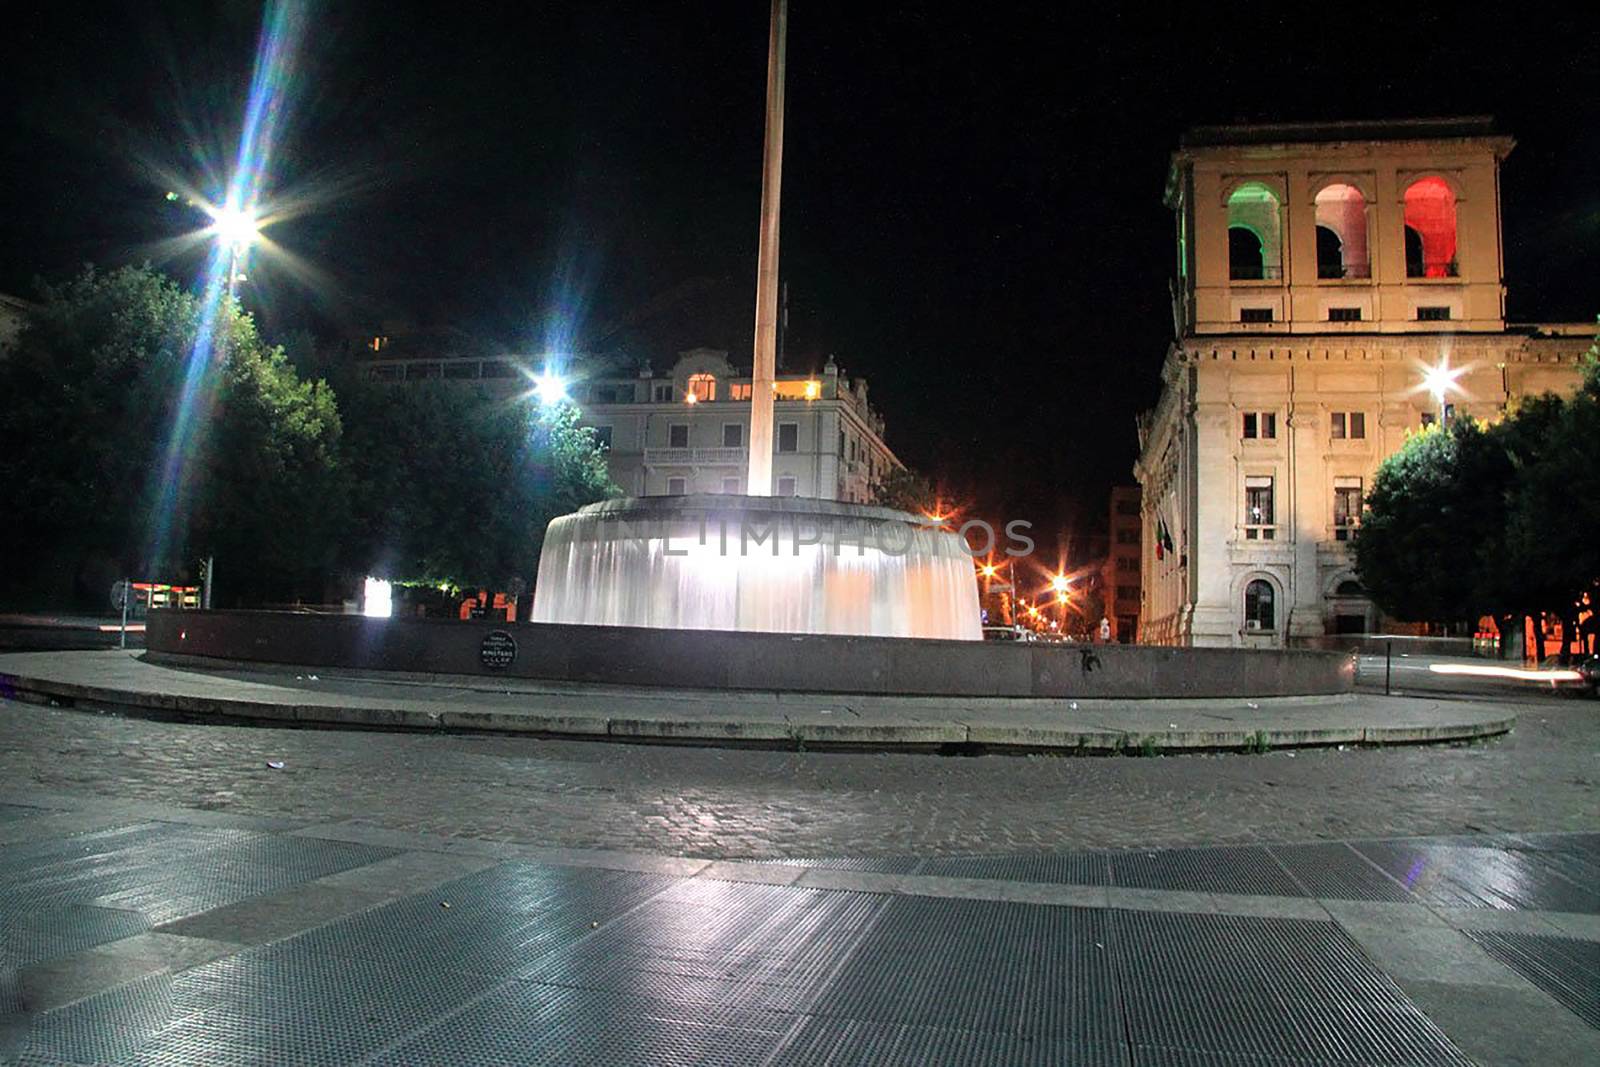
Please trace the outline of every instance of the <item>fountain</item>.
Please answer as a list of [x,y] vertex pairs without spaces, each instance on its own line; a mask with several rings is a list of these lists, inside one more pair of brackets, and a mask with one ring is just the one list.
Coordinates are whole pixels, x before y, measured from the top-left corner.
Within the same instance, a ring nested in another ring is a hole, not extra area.
[[534,622],[670,628],[959,639],[980,638],[980,615],[973,565],[961,536],[913,516],[885,508],[797,498],[695,495],[608,500],[551,522],[541,556],[532,616]]
[[975,571],[960,535],[895,510],[830,501],[771,497],[777,301],[778,231],[782,147],[786,0],[772,0],[748,478],[749,495],[639,497],[592,504],[550,523],[541,554],[531,622],[614,626],[976,640],[982,635]]

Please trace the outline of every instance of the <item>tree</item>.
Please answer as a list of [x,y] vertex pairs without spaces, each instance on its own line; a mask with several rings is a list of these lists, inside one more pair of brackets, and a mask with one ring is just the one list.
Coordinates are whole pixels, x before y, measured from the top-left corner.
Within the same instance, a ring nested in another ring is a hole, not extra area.
[[[199,300],[147,266],[101,273],[89,267],[65,284],[44,288],[42,304],[0,370],[0,487],[10,511],[6,525],[8,584],[19,601],[103,607],[111,581],[126,575],[168,580],[190,576],[197,557],[219,552],[232,594],[241,597],[285,592],[312,578],[329,553],[319,527],[331,518],[324,493],[332,482],[340,424],[333,396],[324,383],[303,383],[232,299],[223,300],[214,319],[214,345],[188,407],[181,405],[186,370],[203,319]],[[176,458],[183,493],[163,498],[163,472],[177,419],[187,416],[191,431]]]
[[[1402,620],[1463,620],[1476,615],[1473,602],[1477,587],[1485,583],[1479,566],[1486,535],[1498,543],[1502,508],[1484,506],[1506,479],[1492,472],[1492,450],[1484,447],[1482,429],[1464,418],[1446,429],[1435,428],[1410,436],[1400,450],[1381,463],[1366,502],[1366,513],[1353,545],[1357,571],[1371,598],[1387,613]],[[1471,466],[1483,468],[1485,479],[1469,491],[1457,475],[1463,451],[1469,454]]]
[[351,386],[346,395],[346,453],[354,520],[342,557],[349,571],[396,579],[504,589],[512,577],[533,577],[545,528],[551,519],[616,492],[592,429],[579,426],[577,409],[567,403],[544,409],[524,398],[510,399],[460,383],[432,382],[397,388],[368,383]]
[[909,468],[891,467],[879,475],[871,484],[872,501],[877,505],[913,514],[936,513],[938,506],[937,494],[931,482],[925,477]]
[[1550,615],[1561,621],[1564,634],[1563,655],[1576,635],[1582,609],[1600,604],[1600,464],[1593,463],[1600,441],[1600,348],[1599,341],[1584,370],[1584,384],[1571,399],[1548,394],[1520,400],[1503,418],[1489,427],[1468,418],[1413,436],[1380,466],[1354,546],[1358,573],[1379,607],[1400,619],[1454,621],[1493,615],[1507,655],[1520,649],[1524,617]]

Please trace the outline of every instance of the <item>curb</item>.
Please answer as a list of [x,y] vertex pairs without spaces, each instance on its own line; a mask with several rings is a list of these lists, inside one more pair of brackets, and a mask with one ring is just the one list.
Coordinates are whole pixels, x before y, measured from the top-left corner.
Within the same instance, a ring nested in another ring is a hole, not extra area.
[[138,714],[190,716],[231,721],[437,731],[511,733],[562,739],[720,746],[927,751],[989,750],[1086,755],[1149,755],[1172,752],[1236,751],[1263,752],[1271,749],[1457,742],[1505,734],[1515,725],[1516,716],[1458,724],[1239,730],[1174,729],[1145,733],[1103,729],[925,721],[836,722],[710,719],[489,711],[325,704],[295,704],[132,691],[0,673],[0,694],[33,704],[87,705]]

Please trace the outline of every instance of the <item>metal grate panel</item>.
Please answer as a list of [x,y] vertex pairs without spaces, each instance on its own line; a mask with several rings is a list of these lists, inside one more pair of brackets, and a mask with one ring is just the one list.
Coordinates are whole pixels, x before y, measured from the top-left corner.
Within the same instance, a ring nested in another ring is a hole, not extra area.
[[930,859],[921,874],[931,875],[1071,885],[1105,886],[1110,884],[1110,870],[1108,858],[1104,853],[1081,853],[948,857]]
[[667,999],[795,1011],[810,1001],[841,958],[848,954],[883,905],[881,896],[739,883],[693,881],[683,883],[574,945],[553,950],[523,975],[547,983],[621,992],[643,991]]
[[1318,1063],[1398,1063],[1466,1067],[1470,1063],[1335,924],[1302,920],[1116,911],[1115,924],[1118,969],[1128,1016],[1128,1032],[1146,1060],[1160,1053],[1182,1051],[1232,1057],[1274,1057]]
[[1592,1027],[1600,1030],[1600,943],[1550,936],[1475,930],[1463,931],[1497,959],[1517,972],[1576,1014]]
[[896,897],[886,903],[880,918],[811,1011],[816,1015],[895,1025],[973,1030],[1038,1037],[1051,1036],[1098,1048],[1120,1042],[1123,1029],[1114,983],[1105,911],[943,898]]
[[1420,842],[1362,842],[1353,846],[1418,896],[1431,903],[1447,906],[1550,910],[1593,913],[1600,912],[1600,886],[1577,884],[1540,860],[1537,853],[1478,847],[1441,846]]
[[0,960],[9,966],[19,967],[44,961],[145,932],[151,926],[147,920],[129,912],[77,905],[52,908],[5,911],[4,927],[0,929]]
[[720,1067],[756,1067],[767,1062],[794,1021],[794,1017],[738,1011],[715,1005],[681,1003],[595,991],[513,983],[490,994],[463,1011],[395,1045],[370,1062],[377,1064],[406,1065],[440,1063],[617,1067],[636,1064],[669,1067],[693,1064]]
[[809,1019],[773,1062],[773,1067],[984,1067],[1000,1063],[1012,1067],[1055,1067],[1064,1063],[1084,1067],[1121,1067],[1129,1061],[1121,1043],[1102,1048],[1074,1045],[1053,1036],[1031,1036],[930,1027],[911,1027],[853,1021]]
[[33,1019],[25,1047],[36,1053],[72,1061],[101,1063],[120,1062],[133,1056],[151,1035],[172,1024],[183,1013],[173,997],[173,979],[166,975],[150,975],[118,986],[75,1003],[40,1014]]
[[1263,847],[1222,847],[1110,853],[1111,883],[1117,887],[1293,897],[1303,897],[1305,893]]
[[1267,849],[1311,895],[1318,898],[1388,902],[1414,902],[1414,898],[1398,882],[1387,876],[1364,857],[1343,843],[1273,846]]

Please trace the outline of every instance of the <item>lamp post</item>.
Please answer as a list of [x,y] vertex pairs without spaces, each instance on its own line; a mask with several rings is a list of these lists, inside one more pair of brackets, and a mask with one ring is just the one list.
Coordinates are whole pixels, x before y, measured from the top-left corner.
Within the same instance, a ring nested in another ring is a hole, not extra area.
[[1450,369],[1447,357],[1437,365],[1427,370],[1423,378],[1423,385],[1433,397],[1439,425],[1444,427],[1446,419],[1446,395],[1449,390],[1456,387],[1456,379],[1464,372],[1464,368]]
[[226,206],[208,210],[213,222],[207,231],[226,249],[228,256],[228,268],[227,287],[229,294],[233,294],[236,283],[244,278],[240,270],[241,262],[247,255],[250,247],[259,238],[260,222],[252,208]]

